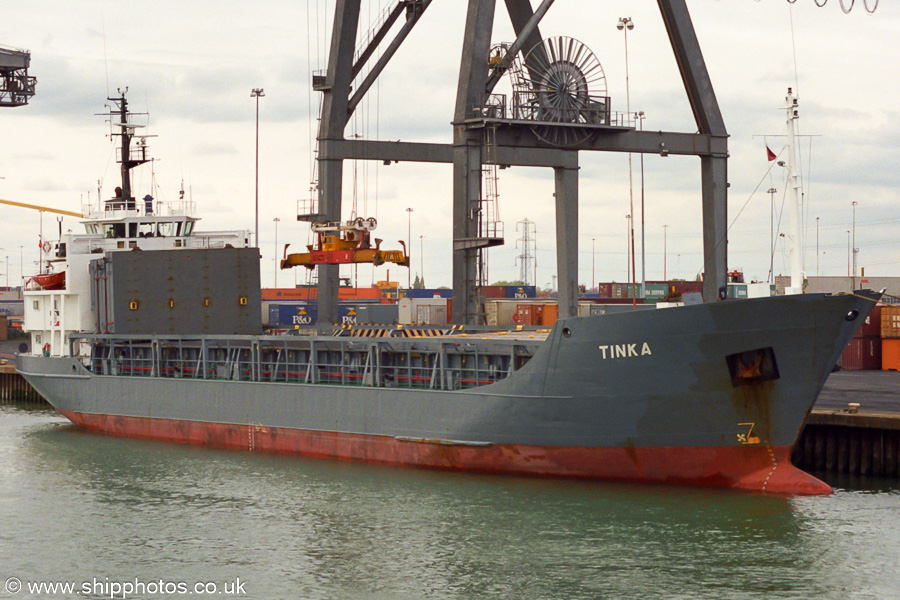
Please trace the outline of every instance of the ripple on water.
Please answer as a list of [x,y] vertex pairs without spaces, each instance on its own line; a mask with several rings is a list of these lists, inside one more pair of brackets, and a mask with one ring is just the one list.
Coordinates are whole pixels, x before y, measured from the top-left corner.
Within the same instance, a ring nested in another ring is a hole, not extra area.
[[895,565],[900,564],[900,513],[896,488],[870,492],[843,488],[825,498],[783,498],[720,490],[527,479],[399,469],[235,452],[93,435],[67,425],[53,413],[5,409],[0,412],[0,520],[0,563],[24,579],[134,578],[225,582],[241,576],[253,597],[432,599],[461,598],[708,598],[889,597],[900,585]]

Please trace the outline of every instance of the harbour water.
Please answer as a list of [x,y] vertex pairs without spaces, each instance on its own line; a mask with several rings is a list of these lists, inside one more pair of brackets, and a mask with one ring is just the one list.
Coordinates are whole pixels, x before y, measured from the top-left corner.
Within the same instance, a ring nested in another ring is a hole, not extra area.
[[[718,490],[512,478],[398,469],[121,439],[82,432],[51,410],[1,406],[0,423],[0,598],[127,598],[220,597],[324,599],[457,599],[508,598],[546,599],[647,598],[900,598],[900,484],[884,481],[831,481],[840,488],[830,497],[785,498]],[[40,583],[69,583],[82,593],[34,592]]]

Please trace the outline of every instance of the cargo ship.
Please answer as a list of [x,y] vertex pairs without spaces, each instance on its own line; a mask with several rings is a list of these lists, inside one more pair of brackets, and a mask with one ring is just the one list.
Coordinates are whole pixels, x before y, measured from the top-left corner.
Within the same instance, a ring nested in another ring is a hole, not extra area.
[[109,113],[121,142],[122,183],[114,197],[84,209],[85,234],[65,234],[51,251],[54,276],[38,277],[25,293],[24,325],[32,339],[31,352],[17,355],[17,369],[41,395],[72,422],[92,432],[219,447],[391,465],[498,474],[715,486],[785,494],[826,494],[831,487],[790,464],[789,453],[832,367],[881,294],[865,290],[843,295],[812,294],[714,302],[681,307],[559,319],[551,330],[519,327],[512,331],[454,326],[436,332],[397,328],[339,327],[296,335],[262,335],[258,253],[247,231],[200,233],[183,194],[174,206],[132,196],[129,170],[147,160],[146,139],[135,150],[129,145],[136,134],[123,93]]

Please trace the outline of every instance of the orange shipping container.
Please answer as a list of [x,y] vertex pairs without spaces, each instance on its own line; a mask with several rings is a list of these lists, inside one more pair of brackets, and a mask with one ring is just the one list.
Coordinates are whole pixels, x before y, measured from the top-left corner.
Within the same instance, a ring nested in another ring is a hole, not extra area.
[[883,306],[881,310],[881,337],[886,339],[895,338],[900,338],[900,306]]
[[546,326],[553,326],[558,318],[558,305],[554,303],[543,305],[543,310],[541,322],[541,325]]
[[[297,288],[262,289],[261,294],[262,300],[308,300],[317,299],[317,288],[313,287]],[[358,288],[338,287],[339,301],[349,301],[363,299],[379,299],[383,298],[382,292],[377,288]]]
[[900,339],[882,339],[882,370],[895,370],[900,371]]

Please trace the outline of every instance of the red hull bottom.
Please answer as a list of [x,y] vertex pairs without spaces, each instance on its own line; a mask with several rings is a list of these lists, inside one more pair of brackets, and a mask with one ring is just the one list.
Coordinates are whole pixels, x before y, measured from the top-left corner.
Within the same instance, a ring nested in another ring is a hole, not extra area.
[[498,444],[479,446],[419,440],[401,440],[388,436],[353,434],[258,426],[63,412],[75,424],[90,431],[120,436],[170,441],[222,448],[248,450],[388,465],[498,474],[643,482],[730,488],[781,494],[824,495],[833,492],[830,486],[793,466],[789,460],[790,446],[693,447],[597,448]]

